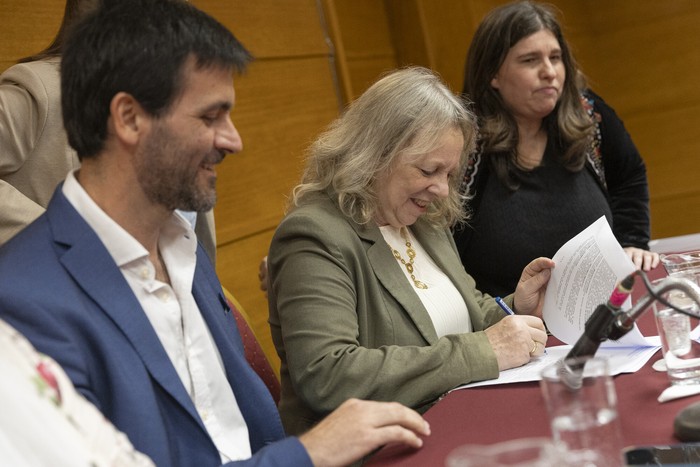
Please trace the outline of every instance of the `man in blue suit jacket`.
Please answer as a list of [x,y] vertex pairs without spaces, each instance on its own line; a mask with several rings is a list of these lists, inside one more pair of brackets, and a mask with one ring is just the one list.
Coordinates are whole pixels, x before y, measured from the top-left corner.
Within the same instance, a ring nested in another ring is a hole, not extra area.
[[79,25],[67,43],[62,62],[62,106],[68,137],[83,163],[56,191],[46,213],[0,250],[0,315],[29,338],[36,348],[58,360],[79,391],[95,404],[141,451],[149,455],[158,466],[213,466],[232,459],[248,465],[344,465],[387,443],[396,441],[418,448],[430,430],[419,415],[400,405],[351,400],[300,438],[285,438],[274,403],[263,383],[246,363],[241,340],[213,267],[187,222],[175,210],[204,212],[214,207],[216,168],[226,154],[239,152],[243,145],[228,113],[234,104],[233,73],[244,69],[251,56],[228,30],[206,14],[179,0],[120,0],[106,6]]

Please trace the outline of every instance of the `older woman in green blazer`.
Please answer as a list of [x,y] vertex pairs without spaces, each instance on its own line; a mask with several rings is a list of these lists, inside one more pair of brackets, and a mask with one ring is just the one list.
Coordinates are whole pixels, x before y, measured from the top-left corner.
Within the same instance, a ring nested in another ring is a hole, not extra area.
[[367,90],[313,145],[301,183],[294,189],[289,212],[275,233],[269,254],[270,284],[269,297],[271,333],[281,361],[282,392],[279,407],[286,430],[291,434],[300,434],[350,397],[399,402],[423,412],[445,392],[460,384],[497,377],[501,370],[521,365],[545,351],[546,331],[540,318],[543,296],[553,261],[539,257],[526,267],[515,293],[505,298],[517,314],[508,317],[491,296],[480,293],[460,262],[449,228],[465,218],[457,185],[467,153],[473,148],[475,133],[474,118],[434,74],[424,68],[407,68],[387,75]]

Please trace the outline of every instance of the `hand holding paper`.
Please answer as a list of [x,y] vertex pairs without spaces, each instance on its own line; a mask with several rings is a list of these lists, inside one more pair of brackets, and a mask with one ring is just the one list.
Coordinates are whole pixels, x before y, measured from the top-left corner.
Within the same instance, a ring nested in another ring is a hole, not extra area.
[[[600,303],[606,303],[617,283],[634,271],[635,267],[615,238],[605,217],[603,216],[561,247],[553,257],[556,264],[549,282],[545,296],[543,315],[544,321],[552,334],[566,344],[574,344],[583,333],[586,321]],[[634,329],[617,341],[604,341],[601,346],[619,346],[634,347],[651,345],[641,333],[635,324]],[[629,298],[621,308],[627,309],[632,305]]]
[[[634,271],[635,267],[615,238],[605,217],[603,216],[562,246],[552,258],[555,263],[544,298],[543,318],[552,335],[568,345],[548,348],[546,354],[519,368],[515,368],[501,372],[498,379],[472,383],[461,387],[469,387],[539,380],[542,368],[564,357],[583,334],[586,322],[598,305],[606,303],[619,282]],[[633,329],[617,341],[604,341],[596,353],[608,357],[611,374],[638,371],[660,347],[658,337],[645,338],[635,324]],[[627,309],[632,305],[629,297],[620,308]]]

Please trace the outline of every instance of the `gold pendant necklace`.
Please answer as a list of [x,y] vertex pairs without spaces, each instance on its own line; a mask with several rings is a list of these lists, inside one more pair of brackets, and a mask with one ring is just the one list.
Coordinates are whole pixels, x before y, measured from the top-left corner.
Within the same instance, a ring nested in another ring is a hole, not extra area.
[[415,277],[413,264],[416,256],[416,252],[413,248],[408,235],[407,229],[403,226],[400,230],[401,237],[405,240],[406,252],[410,261],[406,261],[397,250],[392,248],[393,256],[404,265],[414,283],[415,287],[419,289],[428,289],[427,285]]

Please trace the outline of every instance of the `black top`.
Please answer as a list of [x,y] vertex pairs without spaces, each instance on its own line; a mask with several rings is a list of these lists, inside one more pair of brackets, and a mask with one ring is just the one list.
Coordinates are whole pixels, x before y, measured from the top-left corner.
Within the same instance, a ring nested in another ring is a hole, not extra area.
[[512,193],[491,173],[486,153],[472,175],[474,180],[470,185],[472,217],[467,226],[455,231],[455,240],[463,263],[468,273],[474,277],[478,290],[493,295],[506,295],[514,291],[523,269],[532,260],[540,256],[552,257],[562,245],[604,214],[621,245],[648,249],[649,229],[648,192],[645,166],[637,150],[619,118],[599,97],[591,93],[595,115],[599,120],[601,151],[605,185],[588,161],[583,170],[572,174],[558,163],[557,157],[562,151],[549,138],[541,166],[529,171],[519,171],[520,188]]

